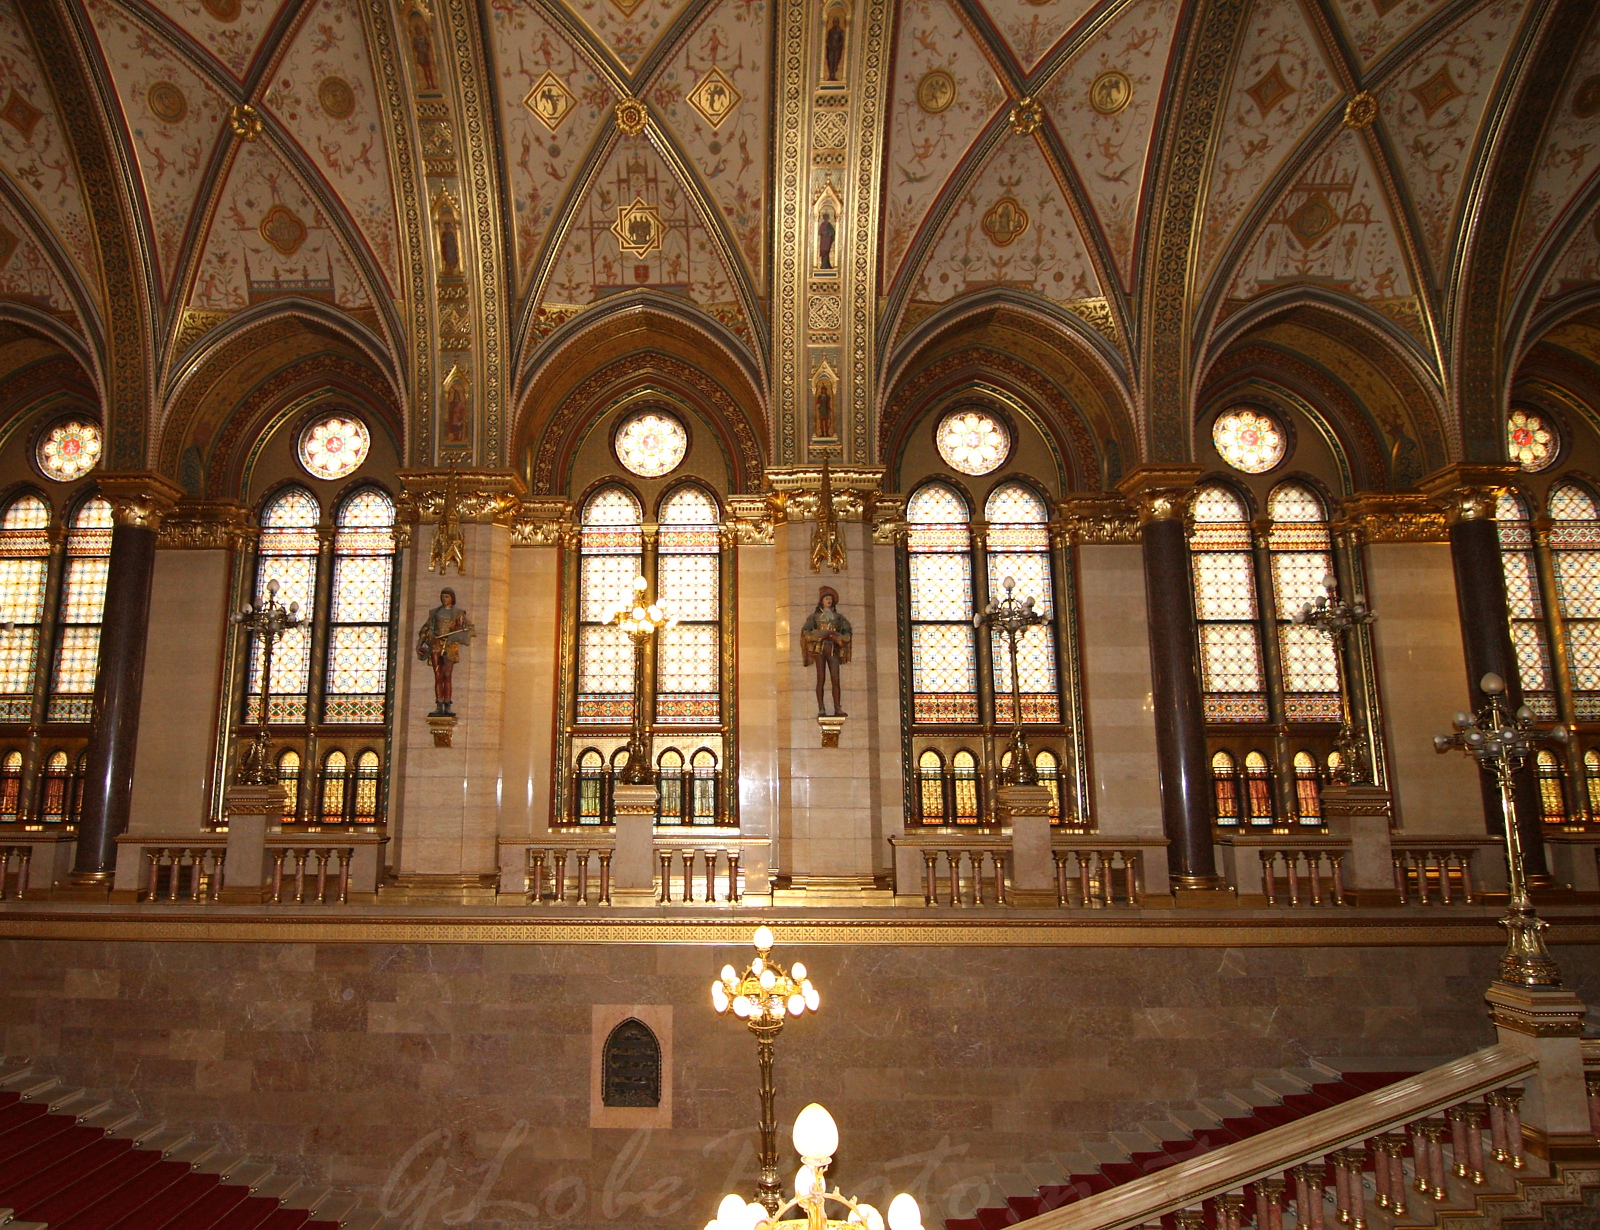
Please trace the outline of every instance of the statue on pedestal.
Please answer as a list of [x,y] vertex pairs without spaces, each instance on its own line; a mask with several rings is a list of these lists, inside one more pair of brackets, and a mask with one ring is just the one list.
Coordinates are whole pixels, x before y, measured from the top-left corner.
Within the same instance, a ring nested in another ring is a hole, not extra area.
[[466,613],[456,606],[456,595],[453,589],[445,588],[440,592],[440,604],[431,610],[418,635],[417,654],[419,660],[429,662],[434,674],[436,707],[430,717],[453,717],[453,671],[463,646],[469,643],[475,629]]
[[816,668],[816,695],[819,716],[825,716],[824,697],[825,682],[831,679],[833,717],[846,716],[841,706],[840,665],[850,660],[853,636],[850,622],[838,609],[838,594],[832,587],[822,587],[819,591],[817,606],[804,623],[801,634],[803,665]]

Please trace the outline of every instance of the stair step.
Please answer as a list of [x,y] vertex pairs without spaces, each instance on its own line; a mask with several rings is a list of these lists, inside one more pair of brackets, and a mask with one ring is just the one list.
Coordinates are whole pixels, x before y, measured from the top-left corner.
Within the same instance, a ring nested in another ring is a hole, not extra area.
[[359,1207],[359,1199],[350,1193],[331,1192],[328,1196],[312,1205],[310,1211],[316,1220],[334,1222],[343,1226],[346,1221]]
[[219,1186],[216,1176],[190,1172],[180,1176],[172,1183],[135,1208],[120,1221],[113,1224],[116,1230],[143,1230],[147,1227],[164,1227],[172,1220],[192,1208]]
[[120,1156],[96,1173],[30,1210],[30,1214],[55,1225],[64,1224],[114,1193],[158,1161],[153,1155],[128,1148]]
[[278,1211],[279,1206],[275,1200],[254,1196],[250,1196],[241,1202],[225,1216],[215,1224],[212,1230],[260,1230],[268,1218]]
[[100,1182],[108,1167],[130,1151],[128,1143],[101,1137],[46,1166],[35,1170],[24,1180],[7,1186],[3,1194],[5,1202],[15,1207],[23,1214],[48,1220],[55,1220],[40,1212],[40,1206],[58,1194],[84,1186],[92,1186]]
[[52,1128],[61,1123],[69,1125],[64,1130],[54,1131],[45,1139],[19,1153],[13,1154],[0,1166],[0,1199],[4,1199],[6,1193],[10,1188],[102,1138],[103,1134],[95,1130],[74,1125],[70,1121],[47,1116],[39,1123]]
[[138,1219],[139,1208],[166,1191],[188,1172],[181,1164],[157,1160],[121,1186],[110,1192],[86,1210],[62,1225],[62,1230],[135,1230],[152,1224]]
[[[211,1230],[240,1208],[249,1197],[248,1188],[231,1184],[222,1184],[214,1187],[197,1202],[164,1226],[161,1230]],[[264,1209],[262,1214],[263,1218],[270,1209]]]

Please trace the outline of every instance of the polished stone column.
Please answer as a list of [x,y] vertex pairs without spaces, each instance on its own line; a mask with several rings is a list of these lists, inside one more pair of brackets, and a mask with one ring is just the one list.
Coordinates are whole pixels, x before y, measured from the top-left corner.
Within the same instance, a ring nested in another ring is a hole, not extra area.
[[1171,881],[1180,904],[1226,900],[1227,883],[1217,874],[1212,832],[1212,783],[1208,760],[1197,652],[1197,635],[1185,518],[1189,493],[1202,468],[1195,465],[1141,466],[1124,477],[1117,487],[1139,512],[1145,576],[1152,686],[1164,834],[1168,837]]
[[[1478,684],[1486,673],[1496,673],[1506,682],[1506,699],[1514,710],[1522,704],[1522,689],[1511,637],[1503,567],[1494,515],[1499,493],[1519,473],[1516,466],[1457,464],[1425,478],[1422,488],[1444,508],[1448,525],[1470,699],[1474,711],[1487,701]],[[1530,887],[1549,884],[1535,772],[1531,762],[1517,774],[1515,786],[1516,813]],[[1499,790],[1490,774],[1479,774],[1486,822],[1489,832],[1500,832],[1503,822]],[[1450,715],[1440,712],[1440,731],[1444,730]]]
[[116,861],[116,837],[127,828],[130,811],[157,536],[162,516],[173,508],[183,490],[153,473],[102,474],[97,486],[113,506],[114,524],[103,613],[99,663],[75,863],[62,894],[108,895]]

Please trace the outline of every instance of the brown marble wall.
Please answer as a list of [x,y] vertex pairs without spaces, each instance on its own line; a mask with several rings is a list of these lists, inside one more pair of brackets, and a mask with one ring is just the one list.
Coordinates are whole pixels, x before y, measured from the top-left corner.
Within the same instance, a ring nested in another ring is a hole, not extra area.
[[[354,1189],[416,1230],[457,1225],[603,1227],[624,1221],[697,1228],[712,1216],[720,1192],[753,1181],[754,1045],[742,1029],[711,1012],[706,991],[716,969],[748,952],[705,947],[408,946],[46,942],[0,942],[0,1029],[7,1055],[32,1055],[66,1079],[136,1099],[142,1111],[320,1181]],[[909,1187],[923,1198],[929,1226],[1000,1194],[989,1183],[1027,1161],[1246,1081],[1251,1073],[1332,1055],[1455,1055],[1492,1041],[1479,998],[1495,967],[1492,949],[1110,949],[890,948],[816,947],[803,953],[823,996],[821,1013],[792,1024],[778,1042],[781,1121],[815,1098],[836,1114],[844,1141],[836,1173],[845,1190],[869,1196]],[[674,1011],[674,1128],[639,1132],[589,1129],[591,1005],[672,1004]],[[1588,1000],[1600,999],[1600,949],[1560,948],[1559,957]]]

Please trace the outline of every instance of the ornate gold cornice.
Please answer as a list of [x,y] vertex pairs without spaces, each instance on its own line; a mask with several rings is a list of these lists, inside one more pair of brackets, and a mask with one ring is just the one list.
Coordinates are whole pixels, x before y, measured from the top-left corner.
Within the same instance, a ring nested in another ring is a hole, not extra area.
[[1516,465],[1459,463],[1441,469],[1426,477],[1418,485],[1442,510],[1448,526],[1459,521],[1493,519],[1499,495],[1515,481],[1521,471]]
[[400,518],[412,524],[437,520],[444,508],[447,488],[453,474],[455,482],[453,513],[457,521],[513,526],[522,508],[526,489],[520,476],[511,471],[434,468],[399,472],[398,477],[403,489]]
[[1130,470],[1117,484],[1116,488],[1136,510],[1140,527],[1158,521],[1183,520],[1186,515],[1189,497],[1195,483],[1203,471],[1200,465],[1175,463],[1142,465]]
[[1070,493],[1057,503],[1057,519],[1052,528],[1053,537],[1069,545],[1090,544],[1134,544],[1139,542],[1139,515],[1135,506],[1119,493],[1102,492],[1098,493]]
[[907,497],[902,494],[879,494],[876,499],[871,515],[873,527],[873,541],[878,544],[889,545],[897,544],[903,539],[906,529],[905,512]]
[[159,530],[164,516],[172,511],[185,492],[180,486],[152,471],[101,474],[97,481],[98,490],[112,505],[115,525]]
[[1358,493],[1341,500],[1339,513],[1331,526],[1337,533],[1351,532],[1363,543],[1447,542],[1448,528],[1443,510],[1426,496],[1416,492],[1396,493]]
[[524,497],[519,504],[512,523],[512,545],[516,547],[539,546],[571,546],[576,544],[578,528],[573,519],[573,503],[562,497]]
[[250,524],[248,508],[237,500],[200,500],[186,497],[178,501],[176,507],[161,520],[157,546],[167,549],[214,550],[236,548],[256,538],[258,530]]
[[766,493],[729,495],[726,500],[730,516],[724,527],[724,545],[771,545],[774,541],[774,526],[769,497]]
[[[766,476],[771,492],[768,498],[769,514],[774,524],[815,519],[823,483],[822,467],[818,466],[798,466],[766,470]],[[840,521],[869,521],[882,487],[884,468],[879,466],[842,466],[835,468],[830,464],[829,477],[834,515]]]

